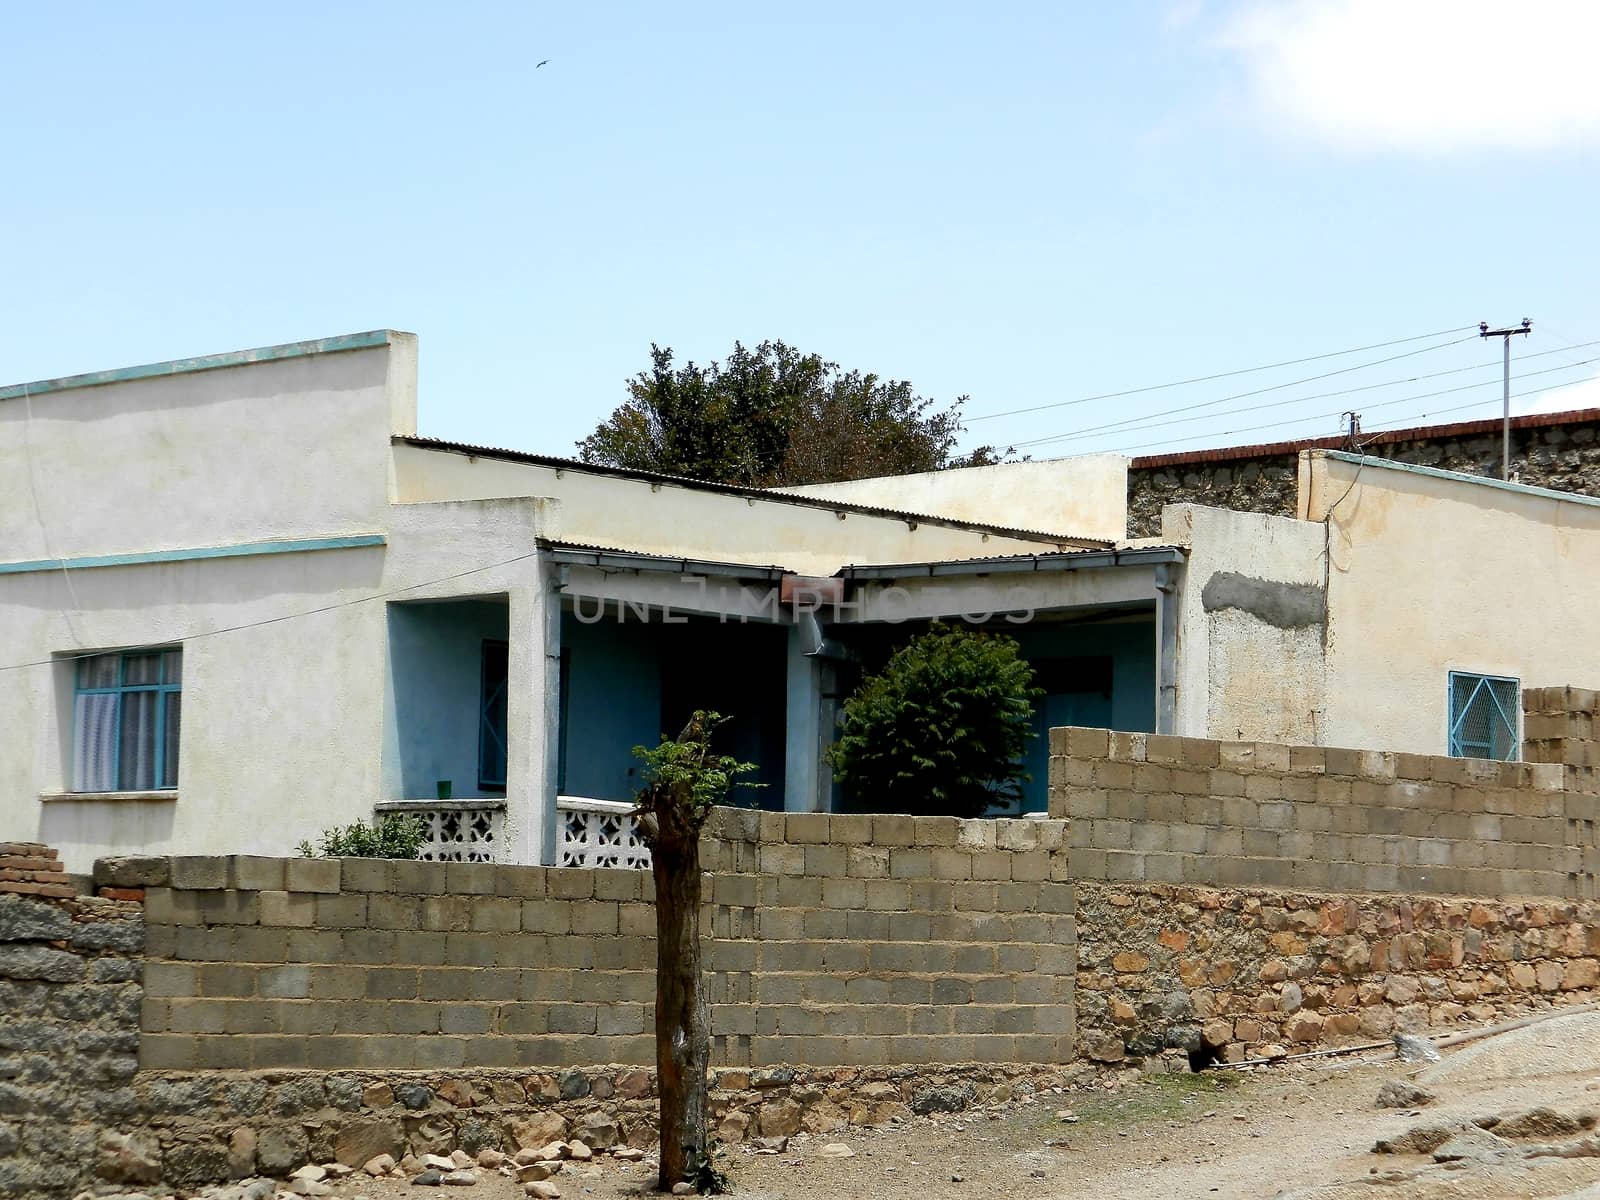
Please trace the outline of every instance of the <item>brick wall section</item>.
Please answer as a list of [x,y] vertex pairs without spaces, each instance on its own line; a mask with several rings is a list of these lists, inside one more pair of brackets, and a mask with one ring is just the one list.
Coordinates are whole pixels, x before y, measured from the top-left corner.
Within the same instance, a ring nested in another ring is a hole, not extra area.
[[[1292,517],[1296,510],[1298,450],[1307,447],[1343,448],[1340,438],[1258,447],[1256,453],[1212,452],[1206,456],[1176,454],[1133,459],[1128,474],[1129,536],[1160,536],[1160,508],[1171,503],[1193,503]],[[1600,415],[1592,411],[1557,424],[1537,417],[1514,419],[1512,435],[1512,469],[1517,482],[1600,497]],[[1497,422],[1474,422],[1417,431],[1395,431],[1368,445],[1365,453],[1390,460],[1499,478],[1502,440]]]
[[62,870],[57,850],[39,843],[0,842],[0,893],[27,895],[45,898],[68,898],[77,894],[68,875]]
[[1582,901],[1499,901],[1407,896],[1349,896],[1160,885],[1082,884],[1079,888],[1080,964],[1078,998],[1081,1047],[1090,1060],[1113,1061],[1171,1051],[1211,1053],[1226,1061],[1304,1051],[1324,1044],[1381,1041],[1393,1032],[1484,1025],[1522,1013],[1595,999],[1600,974],[1600,906]]
[[[58,896],[61,884],[30,879],[0,879],[0,1196],[71,1196],[91,1182],[101,1128],[116,1124],[136,1108],[131,1082],[136,1070],[141,989],[139,960],[144,928],[138,904],[98,898]],[[53,861],[55,852],[31,845],[22,857]],[[12,869],[55,873],[42,867]]]
[[[650,875],[642,872],[406,862],[229,857],[171,859],[163,886],[147,886],[148,952],[141,1061],[149,1069],[431,1069],[653,1063],[654,925]],[[1072,1053],[1073,889],[1067,878],[1063,823],[717,811],[706,844],[708,961],[715,1062],[726,1066],[1061,1062]]]
[[1600,795],[1563,788],[1566,768],[1558,764],[1509,763],[1380,752],[1117,733],[1090,729],[1055,729],[1051,736],[1051,815],[1069,819],[1073,877],[1082,879],[1289,888],[1347,893],[1387,892],[1496,897],[1593,897],[1596,865],[1595,821],[1600,814]]

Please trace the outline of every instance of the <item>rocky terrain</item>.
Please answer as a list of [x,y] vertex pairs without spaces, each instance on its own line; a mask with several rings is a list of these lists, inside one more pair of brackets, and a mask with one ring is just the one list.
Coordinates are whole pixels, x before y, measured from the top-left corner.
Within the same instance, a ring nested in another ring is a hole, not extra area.
[[[883,1126],[744,1141],[717,1156],[739,1195],[764,1200],[829,1194],[931,1200],[1000,1195],[1142,1200],[1155,1196],[1301,1200],[1474,1200],[1600,1198],[1600,1013],[1567,1015],[1448,1051],[1432,1065],[1377,1058],[1327,1058],[1195,1075],[1085,1069],[1066,1086],[991,1101],[960,1113],[908,1114]],[[303,1196],[382,1200],[429,1195],[418,1188],[473,1188],[473,1197],[606,1200],[649,1193],[656,1183],[653,1155],[626,1146],[598,1153],[577,1139],[522,1151],[517,1155],[377,1157],[363,1168],[309,1166],[287,1180],[244,1180],[187,1194],[205,1200],[283,1200]],[[94,1200],[160,1200],[173,1192],[140,1193],[125,1187],[84,1194]]]

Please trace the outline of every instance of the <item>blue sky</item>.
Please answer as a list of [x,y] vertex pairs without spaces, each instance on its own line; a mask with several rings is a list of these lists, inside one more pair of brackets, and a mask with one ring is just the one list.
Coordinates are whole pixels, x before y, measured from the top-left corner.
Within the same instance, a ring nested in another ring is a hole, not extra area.
[[[432,435],[563,454],[605,416],[657,341],[702,361],[769,336],[913,384],[940,400],[969,394],[969,418],[1441,331],[1533,317],[1524,371],[1561,367],[1515,386],[1549,388],[1518,406],[1600,404],[1600,347],[1562,348],[1600,339],[1599,98],[1589,79],[1600,9],[1571,0],[1506,12],[1477,0],[1186,3],[1119,4],[524,4],[28,5],[6,13],[7,88],[0,135],[11,184],[0,196],[0,383],[391,325],[421,335],[421,429]],[[1271,372],[973,422],[969,441],[1030,442],[1035,457],[1105,448],[1143,452],[1336,432],[1341,409],[1364,409],[1366,427],[1495,415],[1500,351],[1475,339],[1303,385],[1276,385],[1465,337],[1455,334]],[[1348,397],[1302,397],[1373,383]]]

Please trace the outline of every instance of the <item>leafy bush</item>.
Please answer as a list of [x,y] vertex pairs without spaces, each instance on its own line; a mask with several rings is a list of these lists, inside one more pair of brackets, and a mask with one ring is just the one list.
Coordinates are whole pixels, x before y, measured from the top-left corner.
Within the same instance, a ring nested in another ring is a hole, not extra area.
[[978,817],[993,803],[1017,798],[1028,776],[1019,762],[1032,737],[1033,702],[1045,693],[1033,685],[1033,671],[1011,638],[937,625],[896,652],[879,674],[867,678],[843,706],[840,737],[829,753],[834,772],[853,796],[880,810]]
[[729,720],[716,712],[696,710],[685,728],[675,740],[664,733],[657,747],[634,746],[633,754],[643,761],[643,783],[637,802],[641,810],[653,809],[661,798],[671,797],[673,802],[683,806],[692,819],[703,820],[711,807],[724,802],[734,787],[758,788],[763,785],[738,778],[758,769],[756,765],[711,752],[710,739],[712,731]]
[[304,841],[297,847],[303,856],[415,859],[427,836],[427,823],[422,817],[389,814],[379,818],[373,826],[359,820],[349,826],[326,829],[321,836],[320,847],[314,848],[310,841]]

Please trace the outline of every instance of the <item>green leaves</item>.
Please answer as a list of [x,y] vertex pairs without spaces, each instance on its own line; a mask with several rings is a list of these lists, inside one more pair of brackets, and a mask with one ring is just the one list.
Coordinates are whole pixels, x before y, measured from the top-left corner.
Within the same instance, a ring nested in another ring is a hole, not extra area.
[[814,354],[805,354],[781,341],[768,340],[751,349],[738,342],[724,361],[701,366],[691,361],[675,369],[672,349],[652,345],[652,367],[628,382],[629,400],[577,447],[583,461],[733,484],[775,486],[835,481],[998,462],[990,447],[955,458],[964,396],[945,408],[916,393],[910,383],[843,368]]
[[359,820],[349,826],[326,829],[321,836],[319,848],[314,848],[310,841],[304,841],[297,847],[302,856],[415,859],[427,837],[427,823],[420,817],[391,814],[381,817],[373,826]]
[[856,798],[881,811],[978,816],[993,803],[1017,797],[1025,776],[1019,761],[1032,737],[1033,702],[1045,693],[1033,685],[1033,671],[1010,638],[937,625],[897,652],[879,674],[867,678],[843,706],[840,734],[829,755],[836,775]]
[[727,720],[718,713],[697,710],[677,739],[663,735],[658,747],[635,746],[633,753],[644,762],[644,785],[639,794],[637,803],[641,812],[660,812],[662,805],[674,806],[677,815],[696,824],[704,820],[710,808],[722,802],[735,786],[756,787],[760,785],[738,778],[757,769],[756,765],[712,753],[710,742],[712,731]]

